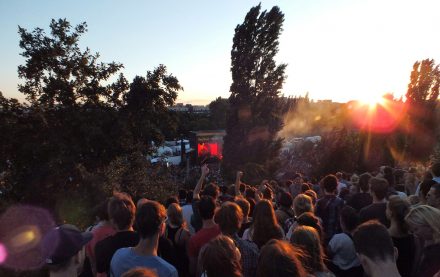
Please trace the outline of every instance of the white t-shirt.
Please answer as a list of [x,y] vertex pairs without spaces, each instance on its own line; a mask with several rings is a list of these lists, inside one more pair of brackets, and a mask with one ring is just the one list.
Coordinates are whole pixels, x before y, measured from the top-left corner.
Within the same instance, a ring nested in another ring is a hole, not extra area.
[[361,265],[356,253],[353,240],[345,233],[340,233],[334,235],[330,241],[328,247],[333,256],[332,260],[333,264],[337,265],[340,269],[345,270]]
[[193,214],[193,209],[191,204],[187,204],[181,207],[182,211],[183,217],[185,221],[191,235],[195,234],[195,230],[193,226],[191,224],[191,218]]

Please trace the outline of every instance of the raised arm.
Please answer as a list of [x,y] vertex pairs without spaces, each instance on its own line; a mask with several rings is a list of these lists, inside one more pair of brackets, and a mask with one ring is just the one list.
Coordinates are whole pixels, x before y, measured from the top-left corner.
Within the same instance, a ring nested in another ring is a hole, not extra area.
[[195,188],[194,187],[193,195],[193,199],[200,199],[200,192],[202,188],[203,184],[204,181],[209,172],[209,169],[207,165],[206,164],[201,167],[201,175]]
[[237,171],[235,185],[235,196],[237,197],[241,195],[240,189],[241,179],[242,175],[243,177],[243,172],[239,171]]

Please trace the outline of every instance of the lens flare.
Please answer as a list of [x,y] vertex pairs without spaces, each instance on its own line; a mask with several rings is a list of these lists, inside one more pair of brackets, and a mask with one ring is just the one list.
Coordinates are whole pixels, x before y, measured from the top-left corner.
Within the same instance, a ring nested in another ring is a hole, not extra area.
[[0,244],[0,265],[2,264],[6,261],[7,257],[7,250],[5,246],[1,243]]
[[373,133],[381,133],[385,134],[393,132],[401,123],[406,113],[407,109],[405,102],[384,98],[381,98],[376,100],[352,102],[349,106],[350,115],[355,126],[361,130]]

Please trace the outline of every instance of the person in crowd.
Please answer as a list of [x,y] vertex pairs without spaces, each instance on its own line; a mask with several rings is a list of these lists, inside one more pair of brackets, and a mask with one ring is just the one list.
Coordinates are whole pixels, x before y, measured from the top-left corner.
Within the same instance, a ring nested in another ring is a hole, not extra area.
[[415,267],[416,271],[414,276],[421,277],[425,277],[432,276],[440,270],[440,224],[440,210],[427,205],[421,205],[411,209],[406,216],[405,220],[413,234],[424,241],[422,253]]
[[250,241],[244,240],[239,237],[237,233],[240,229],[243,219],[243,215],[242,211],[236,203],[228,202],[223,204],[217,212],[215,216],[215,220],[219,225],[222,235],[230,237],[234,242],[241,254],[241,267],[243,270],[243,275],[246,277],[251,277],[255,276],[256,272],[257,265],[259,252],[258,248],[256,244]]
[[313,190],[308,190],[303,193],[308,196],[312,199],[312,203],[314,207],[316,204],[316,200],[317,202],[318,197],[317,193]]
[[168,198],[167,198],[165,202],[165,208],[167,209],[171,204],[176,203],[174,204],[179,204],[179,200],[176,196],[172,196]]
[[130,196],[122,193],[116,193],[113,197],[109,199],[108,206],[108,214],[111,222],[116,231],[114,235],[106,238],[97,243],[95,247],[96,265],[98,276],[106,276],[110,269],[110,263],[114,253],[119,249],[125,247],[131,247],[136,246],[139,240],[139,237],[137,233],[133,231],[133,225],[135,218],[136,208]]
[[191,224],[191,218],[193,214],[192,202],[193,192],[194,191],[188,191],[186,197],[186,204],[182,206],[182,211],[183,217],[185,221],[187,227],[191,235],[192,235],[195,233],[195,229],[194,228]]
[[91,270],[94,277],[97,273],[96,268],[96,263],[95,248],[96,244],[106,238],[115,234],[115,230],[109,219],[108,212],[108,198],[102,202],[94,208],[94,212],[96,215],[98,222],[91,231],[93,234],[93,238],[86,246],[86,254],[89,261]]
[[331,262],[329,265],[330,270],[340,277],[362,277],[364,272],[356,253],[352,237],[354,231],[359,224],[359,217],[357,211],[350,206],[345,206],[341,211],[340,219],[341,227],[343,232],[333,236],[328,245],[328,253],[331,258]]
[[286,220],[295,216],[293,208],[292,209],[293,200],[289,192],[280,192],[280,194],[278,202],[278,207],[275,213],[277,220],[283,229],[283,230],[287,230],[285,228],[285,224]]
[[93,238],[93,234],[90,232],[86,232],[82,233],[76,226],[65,224],[51,230],[43,237],[41,245],[42,256],[46,265],[48,266],[50,277],[55,277],[59,276],[68,277],[74,277],[79,276],[82,272],[85,259],[85,245]]
[[295,216],[285,221],[285,227],[287,231],[286,239],[290,239],[292,233],[294,229],[298,226],[297,219],[300,216],[304,213],[308,212],[312,212],[313,214],[314,209],[313,202],[312,204],[312,199],[308,196],[304,194],[300,194],[295,197],[295,198],[293,202],[293,206],[294,214]]
[[243,239],[251,240],[256,243],[259,249],[267,242],[271,239],[283,239],[284,233],[281,227],[278,223],[271,203],[267,200],[262,200],[256,204],[253,218],[253,222],[250,228],[245,231],[243,235]]
[[200,257],[200,265],[202,272],[202,277],[241,277],[243,276],[241,268],[241,264],[240,259],[241,255],[239,251],[230,237],[221,235],[212,240],[201,250]]
[[336,196],[338,182],[337,178],[333,175],[328,175],[321,181],[325,196],[317,201],[317,202],[315,211],[316,215],[322,219],[325,236],[324,241],[327,244],[334,234],[340,233],[341,229],[339,220],[340,212],[344,205],[344,201]]
[[336,176],[337,180],[337,195],[339,196],[342,189],[347,188],[348,188],[348,185],[346,180],[345,179],[345,174],[341,172],[337,172],[335,176]]
[[290,240],[293,245],[300,248],[305,254],[301,260],[305,268],[308,272],[310,274],[317,277],[321,277],[328,276],[326,277],[335,276],[326,268],[324,261],[325,257],[324,253],[318,232],[313,227],[305,226],[300,226],[295,229]]
[[[318,233],[320,236],[321,240],[321,242],[324,237],[323,227],[322,227],[320,219],[317,217],[311,212],[307,212],[303,213],[298,217],[296,222],[298,226],[306,226],[313,227]],[[291,234],[288,238],[286,235],[286,240],[290,240],[291,236]],[[294,229],[293,227],[292,231],[292,233]]]
[[354,232],[353,237],[354,245],[360,261],[367,276],[374,277],[400,277],[400,275],[396,264],[397,254],[398,256],[397,250],[393,245],[392,239],[384,225],[375,220],[362,223]]
[[178,194],[179,205],[182,207],[188,203],[186,203],[187,195],[187,191],[184,189],[179,189]]
[[418,205],[428,205],[427,201],[427,197],[428,193],[433,185],[437,183],[431,179],[432,180],[427,179],[429,180],[423,180],[420,184],[419,188],[419,192],[418,196],[419,200]]
[[252,224],[252,219],[253,218],[249,217],[250,208],[250,204],[249,201],[242,197],[238,197],[235,201],[235,202],[241,209],[243,215],[243,219],[241,224],[240,229],[238,232],[238,236],[241,237],[242,237],[245,230],[249,228]]
[[299,173],[295,173],[293,176],[291,184],[289,186],[289,191],[292,197],[294,198],[299,194],[301,193],[301,187],[303,183],[303,179],[301,174]]
[[403,180],[405,191],[408,195],[415,195],[417,190],[417,186],[419,182],[418,178],[417,177],[416,171],[415,169],[411,169],[407,172],[405,172],[403,176]]
[[184,277],[189,276],[189,263],[187,255],[187,248],[190,237],[190,234],[186,227],[186,224],[183,218],[182,209],[178,204],[174,203],[168,207],[167,212],[167,216],[168,218],[166,228],[166,237],[172,242],[176,256],[176,267],[178,271],[180,277]]
[[218,198],[221,203],[229,201],[233,201],[234,197],[230,194],[228,192],[228,187],[225,185],[219,187],[220,191],[220,194]]
[[426,201],[428,205],[438,209],[440,209],[440,183],[437,183],[432,185],[426,197]]
[[370,220],[376,219],[387,227],[389,227],[390,223],[386,216],[386,206],[387,208],[386,198],[388,191],[388,183],[386,179],[374,177],[369,180],[370,190],[370,194],[372,195],[373,201],[371,205],[365,207],[360,210],[360,221],[363,222]]
[[369,192],[370,189],[369,184],[369,180],[373,177],[368,173],[364,173],[359,176],[358,186],[360,191],[352,196],[347,202],[347,206],[348,205],[354,208],[358,212],[363,208],[372,204],[373,199]]
[[146,268],[140,267],[129,270],[120,277],[158,277],[158,275],[152,270]]
[[412,271],[415,258],[416,246],[414,236],[409,233],[409,229],[405,221],[405,217],[408,213],[410,209],[410,204],[406,201],[397,196],[390,196],[387,206],[386,215],[391,223],[388,229],[393,241],[394,246],[397,248],[398,252],[397,266],[402,277],[411,276]]
[[431,173],[433,178],[431,179],[438,183],[440,183],[440,162],[436,162],[438,163],[434,163],[431,167]]
[[209,170],[208,165],[204,164],[201,168],[201,175],[193,192],[193,202],[192,200],[193,215],[191,219],[191,223],[197,233],[203,226],[203,220],[199,210],[200,197],[201,191],[203,196],[209,196],[213,199],[216,204],[219,193],[219,187],[215,184],[210,184],[206,186],[202,193],[203,184],[210,171]]
[[190,239],[188,247],[188,254],[190,265],[190,274],[194,275],[197,271],[197,262],[200,250],[206,244],[212,239],[220,234],[220,230],[218,225],[214,221],[214,216],[216,207],[216,203],[214,199],[210,196],[205,195],[200,198],[197,208],[199,212],[202,219],[202,228],[193,236]]
[[304,268],[300,260],[304,254],[288,242],[274,239],[271,239],[261,250],[257,270],[257,277],[304,277],[308,276],[307,272]]
[[163,235],[166,227],[166,212],[164,206],[154,201],[149,201],[141,206],[136,215],[136,224],[140,239],[137,245],[133,247],[122,248],[116,251],[111,260],[110,270],[111,274],[110,276],[119,277],[124,273],[136,267],[144,267],[152,269],[156,271],[159,277],[177,277],[178,273],[175,267],[158,256],[159,237]]

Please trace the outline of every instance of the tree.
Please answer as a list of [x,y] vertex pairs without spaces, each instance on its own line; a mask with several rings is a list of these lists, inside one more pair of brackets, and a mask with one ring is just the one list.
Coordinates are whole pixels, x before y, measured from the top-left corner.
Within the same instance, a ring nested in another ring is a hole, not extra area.
[[116,85],[102,85],[102,82],[108,80],[111,76],[122,68],[122,64],[113,62],[109,63],[98,63],[99,53],[91,54],[90,49],[81,51],[78,43],[80,38],[87,30],[87,23],[82,23],[73,28],[67,19],[51,20],[49,37],[42,28],[35,28],[31,33],[19,26],[20,46],[24,51],[20,54],[26,59],[26,64],[18,67],[19,77],[25,80],[24,84],[19,85],[19,91],[25,94],[27,99],[30,103],[37,104],[44,108],[52,108],[57,105],[65,107],[71,107],[80,103],[102,104],[104,100],[114,102],[121,98],[121,93],[127,88],[121,85],[125,83],[122,74]]
[[140,143],[147,144],[153,141],[160,144],[164,138],[163,134],[161,130],[168,129],[176,130],[176,120],[169,111],[168,107],[173,105],[177,97],[178,91],[183,90],[177,78],[171,74],[167,74],[167,70],[164,65],[160,65],[152,71],[148,71],[146,77],[136,76],[130,85],[130,89],[124,97],[125,105],[123,111],[128,117],[128,123],[133,135]]
[[281,32],[284,19],[284,15],[276,5],[269,11],[260,12],[261,4],[250,9],[243,23],[236,27],[231,54],[231,69],[233,82],[230,88],[231,94],[229,98],[230,110],[226,128],[227,133],[224,139],[223,162],[223,170],[227,173],[243,168],[249,163],[260,165],[269,173],[273,173],[282,140],[277,138],[277,133],[282,128],[283,123],[280,94],[285,77],[286,64],[276,65],[274,58],[278,51],[278,39]]
[[222,129],[226,128],[227,114],[228,116],[229,110],[229,101],[230,100],[219,97],[213,101],[209,104],[210,116],[212,124],[213,129]]
[[436,140],[436,134],[438,130],[435,111],[439,95],[440,79],[440,70],[439,65],[435,65],[434,59],[425,59],[420,62],[418,61],[414,63],[406,96],[409,109],[408,112],[408,122],[406,130],[407,134],[405,147],[404,150],[407,157],[412,160],[426,161],[433,150]]

